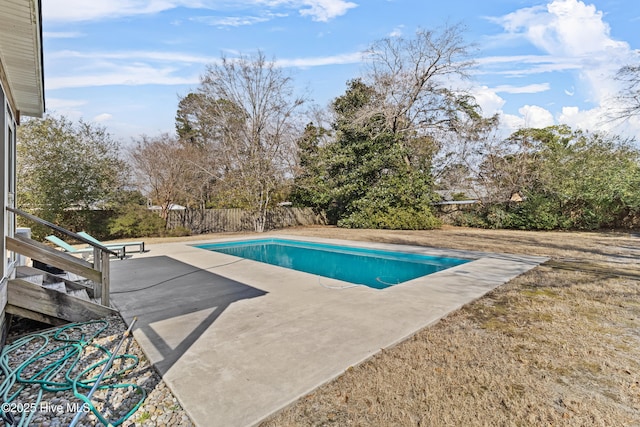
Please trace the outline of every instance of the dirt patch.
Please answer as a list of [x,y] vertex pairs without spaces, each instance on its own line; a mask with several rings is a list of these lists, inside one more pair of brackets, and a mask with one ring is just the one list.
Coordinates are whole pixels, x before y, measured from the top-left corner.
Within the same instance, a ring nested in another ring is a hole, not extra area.
[[320,388],[262,424],[266,426],[329,426],[538,425],[640,425],[640,238],[626,233],[579,233],[496,231],[447,227],[441,230],[408,232],[404,231],[346,230],[324,227],[285,230],[286,234],[548,256],[551,261],[515,279],[393,348],[386,349],[365,363],[349,369],[338,379]]

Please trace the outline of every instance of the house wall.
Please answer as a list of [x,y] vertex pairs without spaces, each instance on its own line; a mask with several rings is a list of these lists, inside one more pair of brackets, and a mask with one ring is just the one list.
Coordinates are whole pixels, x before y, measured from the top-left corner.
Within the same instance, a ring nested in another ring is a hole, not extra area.
[[[4,237],[6,236],[6,210],[6,197],[4,189],[6,180],[7,169],[5,165],[7,146],[7,137],[6,133],[7,129],[6,121],[7,113],[7,102],[2,79],[0,79],[0,142],[2,142],[2,148],[0,158],[2,166],[2,173],[0,177],[0,201],[2,212],[0,215],[0,227],[3,231],[3,235],[0,244],[0,252],[2,255],[2,262],[0,262],[0,335],[0,350],[4,345],[8,326],[5,320],[5,309],[7,302],[7,269],[6,242]],[[2,64],[0,62],[0,75],[4,75]]]
[[7,206],[15,206],[16,129],[21,114],[40,118],[44,112],[44,88],[42,64],[42,27],[41,0],[0,0],[1,9],[0,18],[0,144],[1,148],[0,153],[0,228],[3,232],[0,243],[0,348],[4,343],[7,325],[5,309],[7,304],[7,281],[14,275],[15,254],[7,252],[6,237],[15,235],[15,215],[6,211]]
[[[4,346],[8,325],[5,309],[7,304],[7,281],[13,273],[13,254],[9,254],[6,249],[6,235],[13,235],[15,226],[6,210],[6,206],[13,203],[13,196],[15,180],[9,177],[15,173],[15,145],[16,115],[13,111],[11,99],[6,88],[6,83],[4,79],[0,79],[0,141],[2,145],[0,152],[0,188],[0,229],[4,232],[0,241],[0,252],[1,256],[0,267],[0,349]],[[2,63],[0,61],[0,74],[4,75]]]

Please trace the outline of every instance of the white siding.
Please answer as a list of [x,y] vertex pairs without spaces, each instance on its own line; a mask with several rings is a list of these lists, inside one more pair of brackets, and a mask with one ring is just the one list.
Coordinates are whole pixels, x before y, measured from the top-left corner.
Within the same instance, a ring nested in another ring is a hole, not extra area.
[[11,92],[10,98],[16,102],[15,108],[23,115],[41,117],[44,111],[44,95],[42,61],[42,47],[39,2],[35,0],[1,0],[0,5],[0,62],[3,66],[10,87],[4,89]]
[[[6,140],[6,107],[7,103],[2,85],[0,83],[0,142],[2,142],[2,149],[0,157],[3,172],[0,176],[0,196],[2,212],[0,215],[0,229],[6,230],[7,219],[6,202],[5,184],[7,180],[7,168],[4,167],[5,155],[7,149]],[[5,323],[5,308],[7,300],[7,267],[6,246],[5,236],[7,232],[4,232],[0,243],[0,254],[2,254],[2,260],[0,263],[0,349],[4,346],[5,330],[7,326]]]

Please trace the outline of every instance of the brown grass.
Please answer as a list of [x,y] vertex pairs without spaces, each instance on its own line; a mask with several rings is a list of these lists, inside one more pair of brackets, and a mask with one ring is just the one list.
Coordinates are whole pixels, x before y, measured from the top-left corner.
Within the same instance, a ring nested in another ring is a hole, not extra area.
[[430,231],[393,231],[352,230],[318,227],[284,231],[289,234],[548,256],[553,260],[519,277],[396,346],[385,350],[267,420],[262,426],[359,426],[522,425],[589,425],[618,426],[640,425],[640,246],[640,238],[626,233],[581,233],[496,231],[454,228]]

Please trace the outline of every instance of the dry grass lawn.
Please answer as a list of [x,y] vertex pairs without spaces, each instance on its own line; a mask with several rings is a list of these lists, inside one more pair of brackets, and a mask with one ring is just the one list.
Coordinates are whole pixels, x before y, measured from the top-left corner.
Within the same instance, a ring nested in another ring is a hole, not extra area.
[[288,230],[279,233],[322,237],[549,256],[551,261],[515,279],[393,348],[386,349],[365,363],[349,369],[342,375],[266,421],[261,426],[363,426],[576,425],[627,426],[640,424],[640,236],[623,233],[578,233],[499,231],[452,228],[430,231],[393,231],[349,230],[319,227]]

